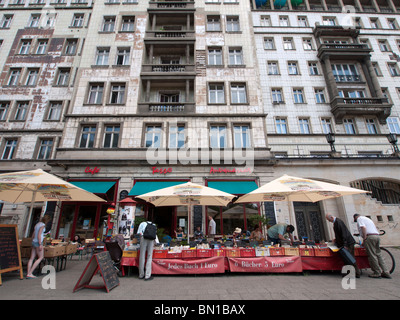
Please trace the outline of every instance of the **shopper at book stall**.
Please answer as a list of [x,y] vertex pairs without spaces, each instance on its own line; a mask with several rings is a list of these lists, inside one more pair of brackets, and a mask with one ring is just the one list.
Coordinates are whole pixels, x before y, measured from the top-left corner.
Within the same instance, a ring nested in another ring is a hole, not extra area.
[[[333,228],[335,236],[335,241],[336,246],[340,248],[343,247],[350,252],[350,253],[354,258],[354,249],[355,241],[349,230],[345,224],[341,219],[334,216],[330,214],[326,214],[326,219],[332,223],[333,223]],[[355,269],[357,278],[360,278],[361,272],[356,263],[353,265]],[[346,260],[345,263],[346,265]]]
[[380,244],[380,239],[379,232],[376,227],[372,220],[364,216],[357,214],[353,214],[354,222],[357,222],[357,226],[360,234],[363,240],[363,244],[362,244],[365,248],[367,253],[370,266],[373,272],[369,277],[374,278],[380,278],[382,277],[391,279],[388,269],[381,255]]
[[262,237],[262,232],[260,231],[260,227],[259,225],[255,225],[253,230],[250,235],[250,240],[261,241]]
[[289,225],[285,223],[279,223],[269,228],[267,232],[268,240],[272,241],[275,244],[280,244],[281,240],[288,240],[284,237],[287,233],[292,243],[294,242],[293,233],[295,229],[293,225]]
[[[140,235],[140,244],[139,267],[139,279],[151,280],[154,278],[151,274],[151,270],[154,242],[159,243],[159,241],[156,233],[158,228],[150,221],[145,221],[140,224],[136,233]],[[147,253],[147,259],[146,256],[146,251]]]

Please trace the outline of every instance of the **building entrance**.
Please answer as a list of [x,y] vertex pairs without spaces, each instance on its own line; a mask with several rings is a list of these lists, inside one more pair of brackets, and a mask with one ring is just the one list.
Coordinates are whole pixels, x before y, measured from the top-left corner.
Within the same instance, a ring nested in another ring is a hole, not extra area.
[[302,202],[294,202],[294,207],[297,229],[297,231],[300,241],[303,237],[316,242],[326,241],[326,237],[322,222],[322,219],[320,207],[318,203]]

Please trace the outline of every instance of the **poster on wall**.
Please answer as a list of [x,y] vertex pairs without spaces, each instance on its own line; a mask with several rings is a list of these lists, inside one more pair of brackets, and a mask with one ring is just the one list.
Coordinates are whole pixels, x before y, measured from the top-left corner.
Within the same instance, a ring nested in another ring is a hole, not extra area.
[[125,239],[130,239],[130,238],[134,231],[135,210],[136,206],[126,206],[121,208],[120,209],[118,219],[118,233],[123,235]]

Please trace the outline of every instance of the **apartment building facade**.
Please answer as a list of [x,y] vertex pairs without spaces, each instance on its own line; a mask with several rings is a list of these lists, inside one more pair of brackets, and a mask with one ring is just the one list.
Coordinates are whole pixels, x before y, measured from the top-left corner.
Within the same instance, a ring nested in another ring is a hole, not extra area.
[[[341,10],[350,4],[307,1],[301,4],[251,1],[145,1],[137,0],[30,2],[26,0],[1,3],[0,56],[2,66],[0,95],[1,111],[1,171],[17,171],[40,167],[103,197],[106,203],[64,203],[54,208],[52,235],[70,237],[75,234],[88,238],[104,235],[107,218],[107,208],[114,203],[120,209],[119,201],[158,188],[188,181],[211,186],[239,195],[249,191],[285,173],[378,191],[376,197],[354,196],[315,204],[297,203],[238,204],[223,208],[195,206],[191,225],[207,229],[207,215],[213,215],[219,234],[228,234],[236,227],[252,230],[251,215],[267,214],[273,222],[287,222],[296,225],[297,236],[325,240],[332,238],[332,232],[323,217],[327,211],[343,218],[350,224],[353,212],[370,216],[388,232],[388,243],[398,240],[399,200],[399,157],[392,150],[386,135],[399,132],[400,92],[396,80],[400,48],[399,15],[400,5],[392,1],[368,4],[356,1],[350,14],[357,27],[349,25],[349,13]],[[137,202],[134,208],[137,217],[151,217],[170,235],[177,226],[187,227],[187,207],[156,208]],[[22,235],[28,235],[36,216],[27,216],[27,206],[3,204],[1,217],[5,220],[18,223]],[[50,208],[38,203],[34,215]],[[331,146],[326,139],[328,133],[334,133],[335,141]],[[378,28],[369,27],[373,20]]]

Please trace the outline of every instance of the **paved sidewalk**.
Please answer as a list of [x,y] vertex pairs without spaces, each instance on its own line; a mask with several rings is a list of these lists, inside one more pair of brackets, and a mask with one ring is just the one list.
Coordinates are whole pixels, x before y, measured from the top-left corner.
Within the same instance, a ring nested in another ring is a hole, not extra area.
[[[105,300],[122,299],[145,300],[218,300],[298,300],[356,300],[360,299],[375,300],[400,300],[400,248],[390,248],[391,252],[395,255],[397,267],[391,279],[372,279],[367,276],[370,270],[364,270],[361,278],[356,280],[356,289],[350,289],[346,290],[342,288],[342,276],[336,272],[309,272],[304,274],[256,274],[228,273],[220,275],[178,276],[155,276],[153,281],[145,281],[137,279],[137,269],[129,276],[119,278],[121,284],[108,293],[104,290],[83,288],[73,294],[73,290],[89,260],[68,260],[66,270],[56,273],[56,289],[42,289],[42,282],[43,276],[30,280],[24,279],[20,281],[18,273],[8,273],[2,274],[3,283],[0,287],[0,300],[7,300],[82,300]],[[94,285],[103,285],[102,278],[97,274],[89,284]]]

